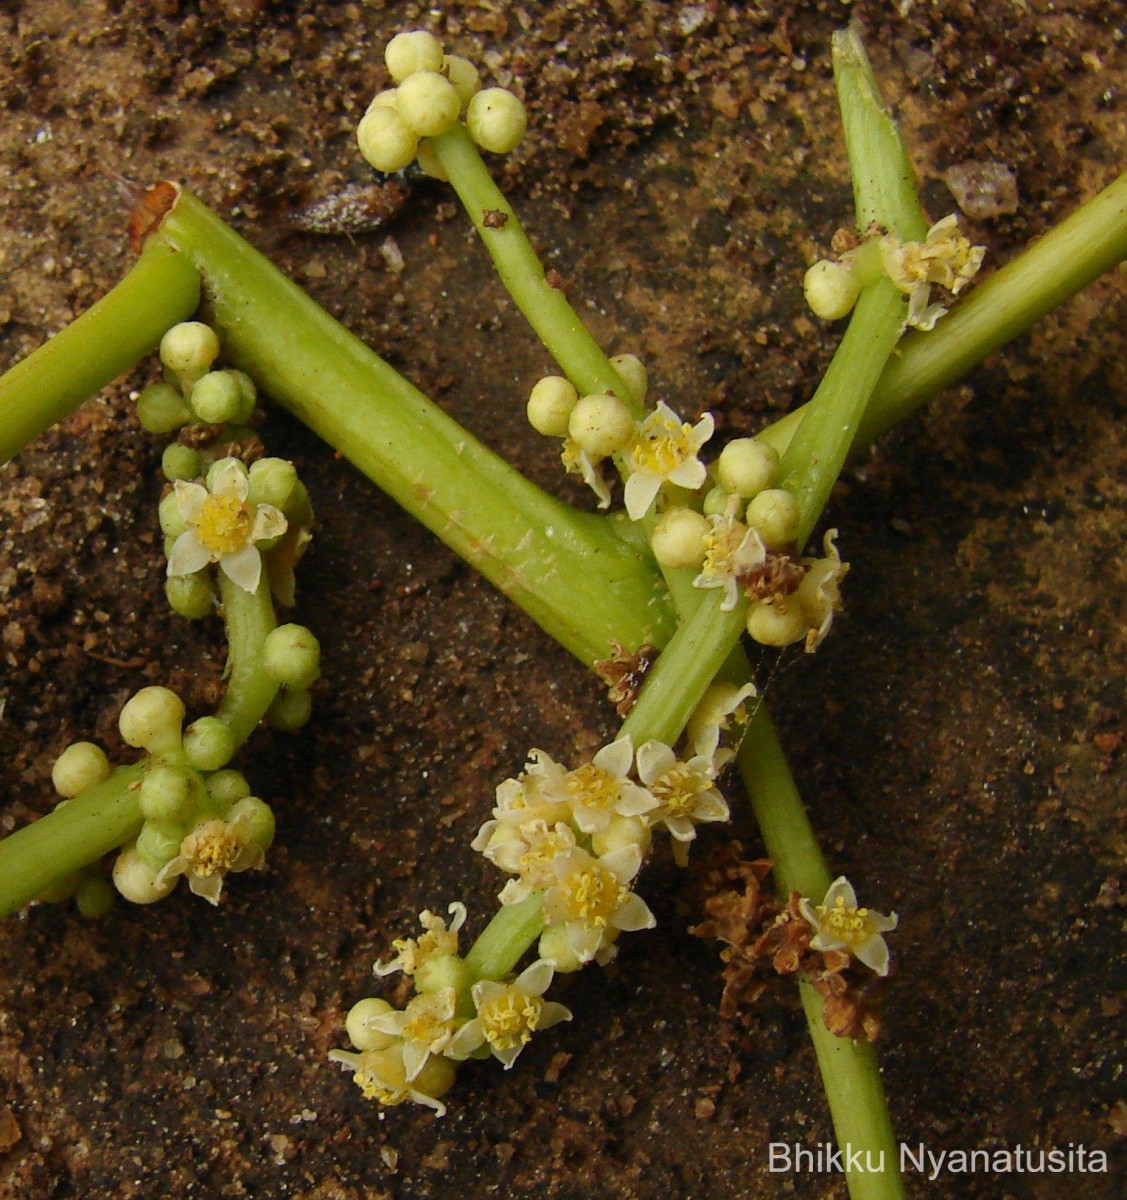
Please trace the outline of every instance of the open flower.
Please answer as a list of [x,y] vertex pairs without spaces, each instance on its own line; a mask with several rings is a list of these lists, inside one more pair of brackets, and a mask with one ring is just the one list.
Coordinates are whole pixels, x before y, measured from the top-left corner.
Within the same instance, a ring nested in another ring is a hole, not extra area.
[[658,803],[658,807],[647,815],[648,819],[664,824],[674,840],[674,857],[682,867],[687,861],[687,843],[696,837],[696,824],[727,820],[729,816],[728,805],[715,785],[711,757],[697,755],[686,761],[679,761],[670,746],[657,741],[648,741],[638,749],[637,760],[639,776]]
[[403,1039],[402,1056],[406,1080],[410,1082],[416,1079],[431,1056],[444,1054],[456,1030],[456,990],[452,987],[444,987],[435,992],[418,994],[411,999],[404,1010],[391,1010],[386,1013],[369,1018],[367,1023],[370,1030]]
[[569,436],[564,438],[561,459],[566,473],[578,474],[598,498],[598,508],[603,509],[609,507],[611,499],[610,491],[595,460],[581,448],[577,441]]
[[484,1045],[508,1070],[536,1032],[572,1018],[570,1010],[558,1003],[544,1000],[543,996],[553,979],[554,971],[551,964],[542,959],[529,966],[510,984],[484,980],[476,982],[470,990],[477,1015],[459,1029],[449,1045],[448,1054],[457,1059],[467,1058]]
[[959,230],[956,215],[952,213],[931,227],[924,241],[903,243],[892,233],[881,238],[880,248],[883,269],[895,285],[910,297],[906,324],[926,331],[932,329],[937,321],[947,310],[940,304],[929,304],[930,287],[937,284],[955,296],[973,279],[983,260],[985,247],[972,245]]
[[455,1071],[453,1063],[440,1058],[431,1058],[424,1068],[410,1081],[404,1063],[402,1046],[395,1045],[389,1048],[358,1053],[337,1050],[329,1051],[328,1058],[354,1072],[354,1081],[366,1098],[390,1107],[410,1101],[432,1108],[438,1116],[445,1115],[446,1108],[439,1098],[448,1091],[454,1080]]
[[447,911],[454,918],[448,927],[444,919],[425,909],[418,916],[425,932],[417,939],[396,939],[391,943],[397,954],[386,963],[377,961],[372,970],[380,977],[399,971],[412,976],[430,959],[442,956],[457,954],[459,943],[458,934],[467,919],[467,910],[462,902],[452,902]]
[[814,652],[830,631],[834,615],[841,610],[840,582],[849,571],[849,564],[843,562],[835,544],[838,530],[832,529],[826,532],[824,542],[825,557],[821,559],[804,559],[803,563],[808,568],[796,593],[810,627],[806,635],[805,649],[808,654]]
[[749,719],[744,701],[757,695],[756,687],[750,683],[740,687],[727,683],[717,683],[710,686],[689,719],[686,732],[696,755],[702,755],[711,761],[714,773],[718,773],[734,757],[735,751],[729,748],[720,748],[721,735],[734,724],[742,731]]
[[188,528],[176,538],[170,551],[167,572],[169,576],[191,575],[212,563],[218,563],[221,570],[243,590],[254,592],[258,586],[262,570],[262,558],[257,543],[283,535],[287,528],[286,518],[278,508],[267,504],[252,505],[247,499],[249,487],[247,473],[239,460],[231,458],[224,461],[213,473],[210,487],[178,480],[174,483],[177,512]]
[[181,875],[187,876],[190,891],[217,906],[220,901],[225,874],[263,867],[265,858],[264,847],[252,840],[249,832],[250,818],[243,813],[228,821],[218,818],[209,819],[195,826],[182,841],[179,854],[168,862],[157,874],[155,884],[159,888]]
[[571,826],[561,822],[549,828],[545,822],[538,820],[515,829],[507,826],[495,836],[494,845],[484,853],[496,866],[518,877],[509,881],[499,894],[501,904],[517,904],[535,891],[541,891],[554,882],[553,861],[576,847],[576,836]]
[[626,510],[631,520],[640,520],[650,509],[662,485],[668,483],[694,490],[705,482],[707,472],[697,453],[714,432],[714,421],[711,413],[705,413],[694,426],[684,422],[662,401],[656,407],[639,425],[634,439],[624,451],[625,462],[630,472],[625,484],[624,499]]
[[632,739],[627,735],[604,747],[596,753],[592,761],[564,774],[553,787],[553,796],[569,801],[573,821],[580,831],[587,834],[596,834],[605,830],[613,816],[638,816],[654,808],[657,803],[645,788],[640,787],[628,778],[633,762],[634,753]]
[[732,495],[729,500],[724,513],[710,516],[711,529],[704,537],[705,556],[700,572],[693,581],[693,587],[705,589],[721,587],[726,591],[721,605],[721,611],[730,612],[738,601],[741,589],[740,579],[766,562],[767,550],[758,531],[746,525],[737,518],[740,497]]
[[542,914],[548,927],[563,926],[568,945],[578,962],[589,962],[601,951],[612,945],[619,931],[633,931],[655,927],[655,918],[643,900],[629,889],[629,885],[640,868],[642,856],[640,849],[633,845],[597,857],[577,848],[553,860],[554,882],[543,895]]
[[814,906],[807,897],[799,900],[799,912],[815,931],[809,947],[817,951],[846,951],[880,976],[887,975],[889,967],[889,951],[882,934],[895,929],[898,922],[897,914],[886,915],[858,906],[854,889],[845,877],[841,875],[831,884],[821,904]]

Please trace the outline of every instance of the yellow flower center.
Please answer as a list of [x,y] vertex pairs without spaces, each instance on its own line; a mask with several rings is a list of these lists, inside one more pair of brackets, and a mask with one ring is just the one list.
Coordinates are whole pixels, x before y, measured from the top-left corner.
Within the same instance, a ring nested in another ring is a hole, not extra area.
[[635,470],[667,476],[695,453],[690,438],[694,428],[690,424],[680,422],[662,413],[655,413],[648,416],[630,449],[629,455]]
[[250,505],[233,494],[208,495],[201,507],[196,522],[196,533],[202,545],[211,553],[221,555],[231,554],[251,542],[254,523],[254,515]]
[[852,947],[859,945],[873,936],[874,931],[870,922],[868,908],[847,908],[843,897],[838,896],[832,908],[822,905],[817,906],[816,910],[823,930],[836,939]]
[[611,872],[597,864],[571,872],[557,886],[570,919],[579,920],[598,928],[605,928],[621,902],[625,891]]
[[701,573],[710,578],[720,578],[734,575],[736,571],[735,556],[747,533],[747,528],[738,522],[723,522],[704,535],[703,542],[705,554]]
[[477,1012],[485,1038],[491,1047],[503,1051],[527,1044],[539,1024],[543,1003],[541,997],[531,996],[513,986],[486,1003]]
[[238,859],[244,847],[244,840],[224,822],[216,820],[205,824],[187,839],[182,852],[193,873],[198,876],[207,877],[228,871]]
[[573,802],[582,806],[610,810],[619,800],[621,793],[621,780],[604,768],[589,763],[569,772],[564,779],[564,785]]
[[365,1099],[374,1100],[385,1106],[394,1106],[402,1103],[408,1099],[408,1093],[403,1090],[391,1090],[377,1077],[363,1070],[357,1070],[353,1076],[353,1081],[359,1087]]
[[544,835],[530,845],[520,859],[520,875],[537,879],[550,878],[551,864],[556,858],[565,853],[574,845],[574,841],[566,833],[552,832]]
[[451,1034],[450,1014],[445,1000],[438,996],[423,995],[415,998],[404,1011],[407,1018],[402,1025],[400,1031],[405,1040],[425,1046],[435,1051],[445,1045]]
[[681,817],[691,815],[697,802],[700,792],[699,781],[688,768],[687,764],[678,764],[664,773],[651,785],[650,790],[671,817]]

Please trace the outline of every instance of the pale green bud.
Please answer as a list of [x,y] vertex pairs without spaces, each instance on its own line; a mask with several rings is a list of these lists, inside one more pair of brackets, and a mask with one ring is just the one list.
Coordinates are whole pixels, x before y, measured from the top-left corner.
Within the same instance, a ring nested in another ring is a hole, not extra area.
[[356,136],[361,155],[376,170],[387,173],[392,173],[403,169],[413,161],[417,150],[418,136],[410,130],[396,109],[385,106],[378,106],[367,111],[357,127]]
[[747,630],[753,640],[764,645],[781,648],[804,639],[809,627],[803,607],[794,597],[778,597],[770,601],[754,605],[748,613]]
[[165,594],[170,606],[177,614],[190,620],[201,619],[211,615],[215,610],[215,594],[207,569],[188,575],[167,577],[164,584]]
[[761,492],[749,501],[745,517],[746,524],[755,528],[768,549],[777,550],[792,544],[797,536],[800,517],[799,504],[793,493],[786,489],[772,488]]
[[135,844],[135,852],[146,865],[158,871],[178,855],[186,832],[185,826],[161,821],[147,820],[142,826]]
[[270,726],[288,732],[296,731],[306,724],[311,714],[312,700],[308,690],[288,689],[279,692],[267,711],[265,719]]
[[462,958],[456,954],[434,956],[426,959],[414,973],[414,983],[417,991],[421,993],[437,993],[448,986],[458,991],[468,990],[474,981],[474,977]]
[[70,744],[56,760],[52,768],[52,782],[59,795],[65,797],[74,797],[105,781],[109,777],[111,770],[107,757],[100,747],[90,742],[81,741]]
[[184,730],[183,747],[188,763],[198,771],[215,771],[222,767],[230,760],[236,748],[234,737],[228,725],[218,717],[206,716],[198,719]]
[[478,91],[470,100],[466,110],[466,122],[468,131],[475,142],[486,151],[502,154],[511,152],[522,140],[527,124],[527,118],[524,105],[513,93],[504,88],[494,87]]
[[225,814],[237,802],[251,795],[250,785],[241,772],[231,768],[220,770],[209,776],[206,782],[206,790],[211,801]]
[[620,450],[630,442],[635,434],[636,424],[633,414],[624,401],[608,392],[580,397],[569,417],[568,432],[581,449],[594,459],[601,459]]
[[475,65],[464,57],[446,54],[442,58],[441,72],[450,82],[458,96],[463,111],[472,98],[480,89],[479,73]]
[[645,399],[648,391],[648,372],[641,360],[633,354],[623,354],[614,356],[610,360],[611,364],[630,390],[631,397],[637,404],[641,404]]
[[248,500],[253,504],[269,504],[283,511],[293,493],[298,481],[297,470],[291,462],[277,457],[267,457],[254,462],[249,469],[249,481]]
[[176,325],[166,332],[160,343],[160,358],[165,367],[179,379],[182,386],[190,387],[195,381],[208,371],[220,352],[219,336],[208,326],[200,322],[184,322]]
[[263,665],[272,678],[286,688],[308,690],[319,675],[320,649],[318,640],[308,628],[297,624],[287,624],[276,628],[266,637],[263,649]]
[[360,1051],[387,1049],[396,1039],[393,1035],[370,1029],[368,1023],[370,1019],[382,1016],[394,1011],[392,1005],[384,999],[372,997],[361,1000],[350,1009],[346,1017],[346,1032],[353,1046]]
[[81,916],[87,919],[97,919],[110,911],[115,903],[115,892],[106,880],[99,875],[90,875],[81,879],[75,891],[75,902]]
[[175,490],[170,490],[161,500],[158,507],[158,518],[161,530],[166,538],[175,539],[187,530],[187,525],[180,513]]
[[651,544],[654,556],[658,563],[669,568],[685,568],[698,567],[703,563],[705,552],[704,539],[711,527],[705,516],[689,508],[675,507],[667,510],[656,523],[652,533]]
[[779,462],[779,454],[771,445],[756,438],[740,438],[727,443],[716,462],[716,474],[719,481],[727,490],[748,499],[771,487],[777,474]]
[[163,764],[155,764],[149,768],[142,780],[138,795],[142,816],[148,821],[185,824],[193,814],[195,807],[193,777],[183,769]]
[[716,485],[707,492],[703,501],[702,507],[705,516],[720,516],[726,513],[730,493],[721,485]]
[[153,754],[167,753],[178,748],[181,738],[181,726],[185,713],[184,705],[175,693],[165,687],[152,686],[141,689],[125,704],[119,717],[119,730],[124,741],[131,746],[144,749]]
[[408,128],[418,137],[433,138],[445,133],[457,122],[462,103],[450,81],[435,71],[418,71],[403,81],[398,88],[397,112]]
[[178,443],[170,443],[162,453],[162,471],[169,482],[194,480],[202,471],[202,457],[198,451],[188,446]]
[[180,392],[168,383],[161,382],[150,385],[143,389],[137,400],[137,411],[139,422],[147,432],[155,434],[168,434],[182,426],[190,420],[191,414]]
[[418,71],[437,72],[443,64],[443,45],[429,32],[418,30],[401,32],[392,38],[387,45],[384,53],[385,63],[392,78],[399,84]]
[[567,378],[560,376],[545,376],[537,381],[531,390],[527,404],[527,416],[534,429],[546,436],[562,437],[567,434],[569,418],[579,399],[577,390]]
[[251,796],[246,796],[236,801],[227,813],[226,819],[229,825],[237,820],[240,828],[250,842],[263,851],[269,848],[275,838],[276,822],[272,809],[261,799]]

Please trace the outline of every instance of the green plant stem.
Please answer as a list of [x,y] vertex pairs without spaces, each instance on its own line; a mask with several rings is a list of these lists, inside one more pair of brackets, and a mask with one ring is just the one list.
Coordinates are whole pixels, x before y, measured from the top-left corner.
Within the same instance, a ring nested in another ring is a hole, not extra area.
[[25,905],[59,879],[70,875],[135,837],[142,823],[137,785],[144,769],[144,762],[116,769],[107,780],[0,842],[0,917],[7,916]]
[[237,746],[244,743],[262,719],[278,692],[278,685],[265,670],[263,663],[264,640],[277,625],[265,569],[257,590],[251,594],[219,572],[219,583],[227,632],[228,656],[226,688],[216,715],[224,721],[232,731]]
[[186,256],[164,247],[155,246],[143,253],[129,272],[108,294],[0,378],[0,462],[6,462],[33,439],[154,350],[169,327],[193,314],[199,302],[199,275]]
[[546,494],[478,442],[330,316],[191,195],[183,193],[151,240],[183,250],[204,277],[208,317],[220,334],[228,359],[253,375],[267,393],[321,436],[521,607],[553,637],[588,665],[607,655],[616,630],[633,626],[640,613],[648,640],[659,643],[667,639],[673,618],[657,575],[640,569],[643,555],[616,532],[617,522],[579,511]]
[[[938,393],[964,377],[989,354],[1030,329],[1037,321],[1127,258],[1127,176],[1126,172],[1027,249],[973,289],[929,332],[914,331],[904,337],[883,371],[853,441],[853,450],[862,449]],[[783,454],[805,411],[804,405],[758,434]]]
[[[547,282],[546,273],[513,208],[493,180],[466,128],[459,124],[434,141],[435,152],[492,259],[506,289],[547,349],[582,395],[611,392],[638,408],[625,384],[561,291]],[[486,224],[485,213],[504,213],[504,221]]]
[[516,904],[501,906],[466,956],[465,961],[474,979],[499,980],[510,974],[530,946],[538,939],[544,928],[541,912],[541,894],[535,893]]

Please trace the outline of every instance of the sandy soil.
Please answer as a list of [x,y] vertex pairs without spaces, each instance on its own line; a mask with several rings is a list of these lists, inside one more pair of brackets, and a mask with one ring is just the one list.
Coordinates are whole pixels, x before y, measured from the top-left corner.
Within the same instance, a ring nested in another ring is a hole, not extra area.
[[[1103,0],[1060,3],[654,4],[323,4],[37,0],[0,11],[0,363],[13,363],[109,288],[130,263],[116,175],[181,179],[461,421],[543,485],[580,500],[519,414],[526,388],[547,367],[443,191],[420,187],[391,228],[349,239],[294,233],[286,214],[365,178],[348,130],[383,79],[380,48],[392,31],[422,23],[526,92],[534,133],[502,173],[528,225],[607,346],[640,353],[676,408],[718,412],[724,435],[746,432],[809,395],[835,340],[801,306],[799,276],[850,212],[828,65],[829,32],[854,13],[917,156],[925,198],[935,218],[954,208],[942,173],[964,161],[1002,161],[1018,178],[1019,211],[970,225],[1000,263],[1116,176],[1125,154],[1123,38]],[[238,879],[218,912],[186,895],[89,925],[65,908],[37,907],[0,927],[0,1197],[190,1196],[364,1200],[467,1196],[748,1197],[845,1195],[837,1176],[768,1172],[769,1142],[825,1143],[831,1135],[811,1051],[788,984],[738,1029],[718,1020],[718,948],[685,932],[702,915],[692,881],[657,863],[644,884],[660,928],[629,940],[614,968],[571,978],[559,990],[577,1019],[533,1044],[512,1073],[464,1070],[445,1120],[408,1107],[380,1114],[326,1061],[350,1004],[371,991],[370,965],[423,909],[463,898],[480,926],[498,881],[467,843],[530,744],[569,757],[603,742],[615,719],[592,679],[513,608],[283,413],[266,416],[266,445],[297,462],[318,506],[318,535],[300,578],[298,612],[321,636],[326,665],[313,721],[301,736],[256,735],[240,763],[280,815],[279,843],[266,876]],[[772,681],[769,696],[826,852],[875,905],[902,914],[885,1006],[884,1070],[898,1136],[931,1149],[1113,1147],[1126,1122],[1121,1076],[1123,625],[1125,465],[1124,277],[1104,279],[848,470],[831,509],[851,562],[846,614],[815,661],[797,661]],[[169,615],[155,520],[160,448],[137,428],[126,394],[156,372],[151,365],[108,391],[0,471],[0,752],[7,767],[0,832],[48,808],[50,762],[71,739],[93,738],[121,754],[115,715],[137,686],[170,682],[198,701],[222,670],[218,637]],[[913,1189],[935,1197],[1113,1197],[1115,1176],[947,1175]],[[757,837],[732,785],[735,835],[754,850]],[[406,262],[396,274],[381,247],[390,234]]]

